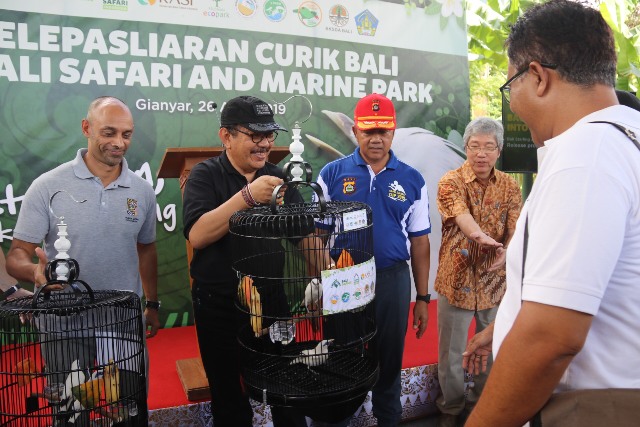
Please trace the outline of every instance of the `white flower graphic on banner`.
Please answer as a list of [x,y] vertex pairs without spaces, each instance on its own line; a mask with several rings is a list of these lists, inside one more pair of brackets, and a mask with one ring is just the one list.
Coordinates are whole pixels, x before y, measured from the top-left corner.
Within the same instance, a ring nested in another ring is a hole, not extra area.
[[437,0],[442,6],[441,13],[443,17],[449,17],[452,13],[457,17],[462,17],[463,10],[462,7],[462,0]]

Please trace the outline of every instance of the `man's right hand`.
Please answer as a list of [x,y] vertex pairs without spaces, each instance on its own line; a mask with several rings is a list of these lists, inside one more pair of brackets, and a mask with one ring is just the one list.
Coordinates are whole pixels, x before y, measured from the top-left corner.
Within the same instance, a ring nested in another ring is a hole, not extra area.
[[38,264],[35,266],[34,273],[34,283],[36,287],[40,287],[46,284],[47,281],[44,273],[48,260],[46,255],[42,248],[39,247],[35,249],[35,253],[39,260]]
[[491,354],[493,337],[494,323],[491,323],[487,328],[473,336],[468,343],[463,356],[462,367],[469,373],[477,375],[481,372],[486,372],[488,360]]
[[469,238],[473,241],[479,245],[483,247],[492,247],[499,248],[503,247],[503,244],[498,242],[494,239],[485,233],[481,231],[476,231],[469,234]]
[[[46,276],[44,274],[48,260],[46,254],[42,248],[38,247],[34,249],[39,261],[34,270],[34,283],[36,288],[44,286],[47,282]],[[47,288],[47,291],[52,290],[61,290],[65,288],[61,285],[52,285]]]
[[29,297],[33,295],[33,293],[27,289],[19,288],[18,290],[8,297],[6,298],[8,302],[9,301],[20,298],[25,297]]

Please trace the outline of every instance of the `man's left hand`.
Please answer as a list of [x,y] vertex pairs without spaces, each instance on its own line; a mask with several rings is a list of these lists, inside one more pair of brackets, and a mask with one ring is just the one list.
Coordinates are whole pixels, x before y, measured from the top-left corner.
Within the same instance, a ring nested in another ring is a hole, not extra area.
[[160,324],[158,310],[146,308],[144,312],[146,323],[147,332],[146,334],[147,338],[151,338],[155,336],[160,328]]
[[495,271],[501,268],[505,265],[506,259],[506,248],[497,248],[496,251],[496,256],[494,262],[488,267],[487,271]]

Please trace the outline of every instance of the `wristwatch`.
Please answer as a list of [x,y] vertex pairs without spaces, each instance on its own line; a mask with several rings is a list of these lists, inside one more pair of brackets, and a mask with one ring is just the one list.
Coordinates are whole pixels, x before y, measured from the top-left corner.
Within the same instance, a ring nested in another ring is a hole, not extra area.
[[416,295],[416,301],[422,301],[427,303],[428,305],[430,302],[431,296],[429,293],[425,295]]
[[155,310],[159,310],[161,303],[160,301],[151,301],[147,300],[145,303],[145,308],[153,309]]

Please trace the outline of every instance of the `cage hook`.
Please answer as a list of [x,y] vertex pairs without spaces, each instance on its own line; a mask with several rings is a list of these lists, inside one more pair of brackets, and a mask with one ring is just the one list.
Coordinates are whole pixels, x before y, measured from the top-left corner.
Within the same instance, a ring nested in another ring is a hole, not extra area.
[[78,200],[66,190],[59,190],[52,194],[50,198],[49,205],[49,210],[52,215],[63,223],[64,219],[64,216],[58,216],[54,213],[53,208],[53,200],[57,194],[63,192],[67,194],[74,202],[79,203],[83,203],[87,201],[86,199],[82,200]]
[[309,113],[304,120],[296,120],[294,121],[299,128],[299,125],[306,122],[312,115],[313,111],[313,107],[311,102],[308,97],[298,94],[296,94],[291,96],[284,101],[279,103],[274,100],[274,104],[280,104],[284,105],[285,104],[292,99],[298,97],[300,97],[306,100],[309,106]]

